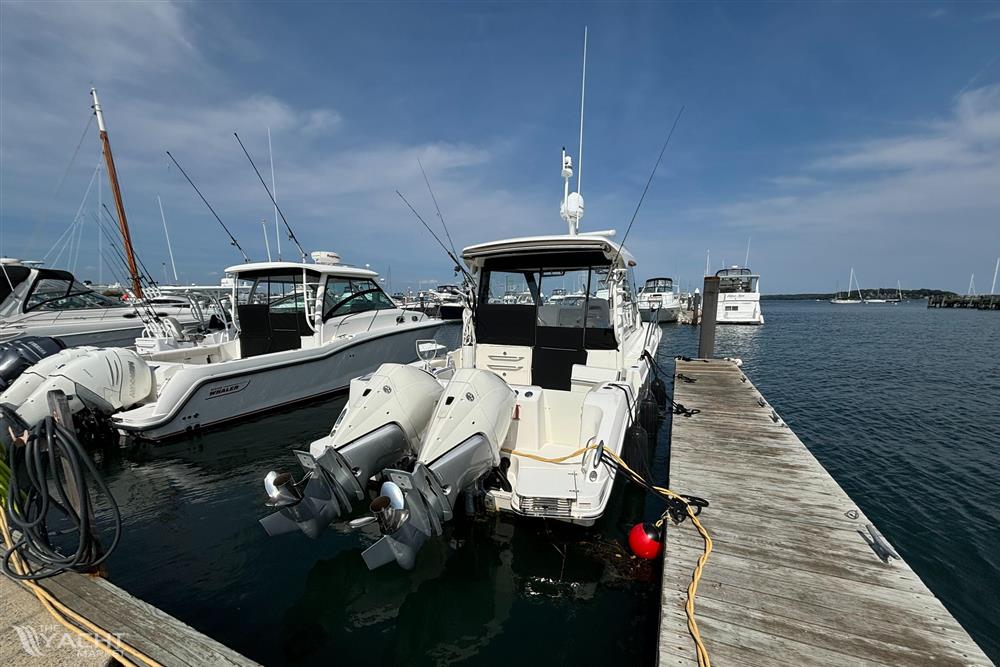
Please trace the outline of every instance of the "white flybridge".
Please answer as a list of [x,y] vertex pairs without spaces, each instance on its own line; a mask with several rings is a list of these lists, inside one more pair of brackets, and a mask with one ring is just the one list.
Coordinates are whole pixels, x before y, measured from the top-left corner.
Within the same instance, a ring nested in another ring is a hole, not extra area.
[[638,293],[638,305],[640,314],[643,320],[661,323],[673,322],[677,321],[680,308],[680,298],[675,288],[671,278],[660,277],[648,279]]
[[[662,333],[654,323],[642,323],[631,285],[632,254],[611,240],[615,232],[579,233],[584,203],[578,192],[569,192],[573,161],[563,151],[562,174],[566,184],[561,209],[569,233],[494,241],[466,247],[461,254],[475,286],[473,304],[464,311],[461,347],[441,357],[435,345],[425,347],[422,361],[414,365],[384,364],[373,374],[352,381],[349,400],[329,435],[312,443],[308,452],[295,452],[307,475],[296,483],[289,474],[272,472],[264,479],[270,507],[279,510],[261,521],[271,535],[300,530],[313,537],[332,522],[350,520],[353,510],[369,506],[383,536],[363,554],[370,569],[395,561],[407,569],[414,567],[417,551],[458,511],[496,511],[591,525],[604,514],[616,478],[605,451],[620,455],[637,422],[655,416],[656,402],[649,396],[654,374],[653,360]],[[372,519],[357,518],[350,525],[362,526]],[[379,489],[368,506],[368,489]],[[504,299],[511,292],[527,298]]]
[[735,265],[729,268],[720,270],[716,274],[720,279],[717,313],[717,324],[744,324],[759,325],[764,323],[760,302],[759,274],[755,274],[748,268]]
[[377,272],[340,264],[336,253],[313,253],[315,263],[271,262],[239,264],[225,270],[232,278],[230,300],[235,306],[232,324],[216,334],[194,336],[168,326],[136,341],[137,351],[84,347],[61,351],[26,369],[0,396],[0,403],[10,405],[27,426],[48,414],[45,397],[49,390],[62,389],[71,396],[70,407],[75,413],[86,409],[110,417],[112,425],[122,432],[151,440],[160,440],[344,389],[352,379],[387,362],[408,362],[416,357],[416,341],[430,337],[442,322],[396,306],[377,284]]

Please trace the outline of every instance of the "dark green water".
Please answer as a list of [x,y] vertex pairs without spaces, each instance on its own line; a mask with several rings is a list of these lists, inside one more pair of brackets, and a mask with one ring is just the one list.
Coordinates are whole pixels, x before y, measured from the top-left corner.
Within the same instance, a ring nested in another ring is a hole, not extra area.
[[[263,664],[509,664],[516,640],[518,655],[550,664],[653,663],[656,639],[659,569],[630,558],[624,545],[625,532],[640,515],[656,515],[655,505],[631,488],[620,488],[607,518],[592,532],[552,523],[495,518],[455,521],[441,541],[426,545],[414,572],[387,567],[370,574],[359,556],[374,534],[330,531],[315,541],[298,534],[267,539],[256,520],[264,514],[261,478],[269,469],[293,469],[291,452],[330,429],[343,398],[268,417],[152,452],[133,452],[104,468],[125,517],[125,536],[110,565],[113,582]],[[995,313],[926,310],[921,303],[901,306],[840,306],[810,302],[766,302],[764,326],[720,328],[717,354],[743,357],[746,370],[773,405],[995,661],[1000,659],[1000,376],[1000,319]],[[672,369],[672,356],[696,353],[696,328],[666,326],[658,359]],[[663,476],[667,427],[659,432],[653,473]],[[458,331],[449,327],[440,337],[453,343]]]

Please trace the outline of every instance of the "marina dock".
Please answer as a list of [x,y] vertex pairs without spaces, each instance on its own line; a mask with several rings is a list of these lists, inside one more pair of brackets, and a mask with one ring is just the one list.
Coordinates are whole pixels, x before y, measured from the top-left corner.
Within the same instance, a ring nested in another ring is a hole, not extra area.
[[942,295],[928,295],[927,304],[927,308],[953,308],[987,310],[1000,310],[1000,295],[995,294],[973,295]]
[[[217,667],[253,667],[257,664],[160,610],[138,599],[103,578],[69,572],[41,581],[40,585],[67,607],[164,667],[184,667],[192,665],[209,665]],[[112,664],[107,653],[94,646],[80,635],[63,627],[44,607],[32,592],[0,574],[0,663],[8,667],[30,667],[36,665],[64,665],[83,666]],[[136,660],[130,653],[128,660]]]
[[[691,417],[673,416],[668,482],[673,490],[706,498],[710,504],[699,517],[715,544],[698,587],[695,606],[699,631],[714,665],[922,665],[987,666],[993,664],[949,612],[884,538],[768,403],[738,366],[725,360],[676,361],[675,401],[699,412]],[[664,556],[658,656],[659,665],[697,665],[695,646],[686,626],[685,603],[693,568],[703,549],[702,538],[689,522],[668,526]]]

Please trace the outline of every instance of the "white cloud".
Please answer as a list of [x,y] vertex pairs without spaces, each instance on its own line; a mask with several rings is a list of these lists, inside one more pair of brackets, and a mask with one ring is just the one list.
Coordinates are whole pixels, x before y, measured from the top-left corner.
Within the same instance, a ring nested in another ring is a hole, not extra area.
[[448,262],[393,192],[398,187],[433,225],[437,223],[416,158],[421,158],[458,245],[533,226],[539,215],[556,207],[513,194],[491,183],[483,169],[506,147],[428,139],[401,144],[358,134],[335,107],[302,108],[265,90],[237,88],[208,54],[226,51],[220,39],[234,40],[234,49],[245,50],[247,45],[234,29],[212,30],[212,49],[201,48],[201,39],[209,39],[203,8],[182,2],[117,3],[108,12],[87,3],[64,3],[2,4],[2,201],[0,205],[0,238],[18,255],[41,255],[69,223],[100,155],[94,128],[85,137],[78,159],[59,197],[51,197],[89,112],[88,87],[97,85],[106,115],[133,233],[152,268],[164,252],[155,195],[162,194],[179,268],[191,277],[214,275],[236,257],[208,211],[163,153],[170,150],[254,258],[263,256],[260,219],[273,217],[271,203],[232,135],[236,130],[270,185],[266,130],[272,132],[279,203],[307,250],[323,248],[339,250],[349,262],[395,265],[394,275],[426,273],[429,267],[447,267]]

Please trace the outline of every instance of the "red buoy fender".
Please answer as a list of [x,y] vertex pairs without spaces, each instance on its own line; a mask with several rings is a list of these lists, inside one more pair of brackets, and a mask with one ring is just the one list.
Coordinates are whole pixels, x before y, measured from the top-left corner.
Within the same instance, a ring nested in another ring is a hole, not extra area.
[[660,530],[654,524],[648,523],[638,523],[632,527],[629,533],[628,538],[629,545],[632,551],[637,557],[649,560],[657,558],[661,556],[663,549],[663,544]]

